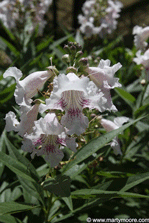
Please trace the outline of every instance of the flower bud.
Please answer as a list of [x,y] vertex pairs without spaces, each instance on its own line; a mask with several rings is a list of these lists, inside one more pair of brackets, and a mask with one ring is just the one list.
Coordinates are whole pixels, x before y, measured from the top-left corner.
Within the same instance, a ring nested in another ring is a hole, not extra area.
[[67,53],[70,53],[70,49],[68,45],[66,45],[65,44],[64,49]]
[[140,83],[142,86],[146,85],[146,80],[144,79],[143,78],[140,82]]
[[70,49],[72,52],[76,52],[76,47],[77,46],[73,45],[71,47],[70,45]]
[[66,69],[66,74],[70,73],[74,73],[77,74],[77,69],[75,67],[71,66]]
[[81,58],[79,61],[79,65],[82,66],[87,66],[88,64],[88,59],[86,58]]
[[62,56],[62,61],[65,63],[70,63],[70,58],[69,54],[66,54]]
[[75,58],[76,56],[76,60],[77,59],[81,58],[83,53],[82,51],[78,51],[76,54]]

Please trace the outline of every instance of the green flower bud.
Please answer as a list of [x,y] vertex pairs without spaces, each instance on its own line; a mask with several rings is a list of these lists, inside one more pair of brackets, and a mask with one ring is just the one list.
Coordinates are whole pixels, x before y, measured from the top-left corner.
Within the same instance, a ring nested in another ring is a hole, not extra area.
[[82,66],[87,66],[88,64],[88,59],[86,58],[81,58],[79,61],[79,65]]
[[78,59],[82,57],[83,53],[82,51],[79,51],[77,52],[75,57],[77,58],[75,59]]
[[77,74],[77,69],[75,67],[71,66],[66,69],[66,74],[70,73],[74,73]]
[[62,61],[66,63],[70,63],[70,58],[69,54],[66,54],[62,56]]

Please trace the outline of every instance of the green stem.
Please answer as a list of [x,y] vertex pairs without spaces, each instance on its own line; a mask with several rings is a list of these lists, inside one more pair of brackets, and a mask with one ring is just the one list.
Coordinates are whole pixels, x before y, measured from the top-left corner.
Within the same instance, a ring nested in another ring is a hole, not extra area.
[[140,108],[142,106],[144,97],[145,94],[148,86],[148,82],[144,87],[142,93],[142,95],[140,103]]
[[48,223],[48,219],[49,213],[51,209],[53,202],[52,204],[53,193],[51,193],[49,198],[49,196],[48,195],[48,200],[47,209],[45,211],[45,222]]

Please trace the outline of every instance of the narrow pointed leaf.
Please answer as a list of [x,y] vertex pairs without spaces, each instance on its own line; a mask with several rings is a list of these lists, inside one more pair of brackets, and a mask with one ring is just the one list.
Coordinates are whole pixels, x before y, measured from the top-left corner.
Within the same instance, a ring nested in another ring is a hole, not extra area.
[[4,202],[0,203],[0,215],[9,214],[16,213],[29,210],[34,209],[38,207],[39,207],[41,206],[26,205],[15,202]]
[[13,216],[9,215],[3,215],[5,216],[1,215],[0,218],[0,222],[3,223],[9,223],[7,222],[14,223],[18,223],[18,222]]
[[30,175],[29,170],[28,172],[27,167],[20,162],[13,158],[9,156],[2,152],[0,152],[0,161],[5,165],[11,170],[18,175],[26,179],[27,180],[34,182],[34,180]]
[[131,106],[132,106],[132,104],[136,101],[135,97],[131,95],[131,94],[124,90],[120,88],[115,88],[115,90],[120,97],[128,104]]
[[17,149],[13,146],[5,134],[5,142],[8,149],[9,153],[11,157],[17,160],[26,166],[28,172],[32,179],[33,177],[34,181],[31,182],[31,180],[29,183],[27,179],[18,174],[18,177],[21,184],[26,190],[27,191],[38,199],[44,204],[44,194],[43,189],[39,183],[38,181],[40,180],[39,176],[36,171],[36,170],[32,164],[30,163],[28,159],[21,155]]
[[57,195],[57,196],[64,197],[69,197],[70,195],[70,177],[63,175],[59,175],[55,178],[52,178],[48,179],[44,182],[43,187],[44,189],[50,191],[48,192],[53,193]]
[[73,211],[73,205],[71,196],[67,197],[64,197],[62,198],[70,210],[71,211]]
[[77,199],[81,198],[81,199],[98,198],[107,198],[111,199],[112,198],[125,197],[142,198],[148,198],[149,200],[149,196],[138,194],[126,192],[119,191],[121,192],[115,191],[107,191],[95,189],[80,189],[82,190],[78,190],[71,193],[72,198],[76,198]]
[[126,191],[143,182],[146,180],[149,180],[149,172],[145,173],[143,173],[139,174],[129,177],[127,181],[125,186],[121,189],[121,192]]
[[4,137],[6,145],[8,149],[9,153],[11,157],[16,159],[27,167],[27,170],[30,171],[30,172],[32,176],[35,180],[39,180],[39,177],[37,173],[35,168],[34,167],[29,161],[28,159],[21,155],[19,151],[16,149],[14,145],[12,145],[12,144],[7,137],[5,133]]
[[[5,148],[6,150],[5,146],[4,137],[4,132],[3,132],[0,139],[0,151],[4,152],[5,154]],[[3,173],[4,165],[3,163],[0,163],[0,178],[2,174]]]

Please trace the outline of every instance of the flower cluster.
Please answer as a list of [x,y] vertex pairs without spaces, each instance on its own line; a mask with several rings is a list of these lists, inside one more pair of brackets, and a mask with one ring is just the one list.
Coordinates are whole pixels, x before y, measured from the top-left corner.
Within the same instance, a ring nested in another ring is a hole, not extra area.
[[52,2],[52,0],[39,0],[34,1],[26,0],[5,0],[1,2],[0,3],[0,19],[7,28],[11,30],[18,29],[22,28],[27,21],[28,26],[27,27],[28,32],[33,32],[37,25],[39,26],[39,30],[38,31],[41,35],[45,26],[46,22],[44,19],[44,16]]
[[149,52],[148,45],[147,41],[149,37],[149,26],[148,26],[144,28],[143,28],[139,26],[135,26],[133,29],[133,34],[135,35],[134,38],[134,43],[136,47],[138,50],[136,54],[136,57],[132,60],[135,62],[139,65],[141,64],[145,68],[146,74],[146,80],[149,81]]
[[[118,80],[114,75],[121,67],[120,62],[110,67],[110,60],[100,60],[98,67],[90,67],[87,62],[87,58],[79,58],[81,54],[80,47],[77,43],[69,43],[69,45],[65,46],[65,49],[69,49],[69,54],[64,55],[63,59],[67,57],[69,65],[73,57],[73,66],[69,66],[66,70],[66,73],[62,73],[58,74],[57,70],[54,66],[49,66],[46,71],[40,71],[32,73],[21,81],[22,72],[15,67],[8,68],[2,77],[6,78],[9,76],[16,78],[16,89],[14,94],[16,102],[19,105],[20,123],[17,119],[15,113],[10,111],[5,117],[6,123],[6,130],[9,131],[15,130],[23,139],[22,149],[25,151],[30,152],[32,157],[43,155],[46,161],[50,162],[52,167],[57,166],[64,156],[62,150],[66,146],[75,152],[77,147],[76,138],[85,132],[89,124],[89,118],[83,114],[85,107],[92,111],[96,110],[100,112],[109,111],[117,111],[116,107],[113,105],[110,93],[110,90],[116,87],[122,87]],[[52,80],[53,89],[48,89],[45,95],[50,95],[44,102],[39,99],[32,100],[33,98],[49,79]],[[108,125],[104,119],[102,119],[101,124],[109,132]],[[117,125],[118,127],[128,120],[123,117]],[[115,150],[117,154],[121,152],[118,146]],[[43,116],[38,119],[38,113],[39,113]],[[117,128],[115,123],[113,129]],[[84,71],[80,72],[81,68]],[[117,141],[115,138],[115,144]]]
[[121,10],[122,6],[123,6],[121,2],[117,1],[107,0],[87,0],[83,5],[82,9],[83,13],[83,15],[80,14],[78,17],[79,23],[81,24],[80,29],[81,32],[87,36],[85,37],[90,37],[93,35],[97,34],[102,38],[107,34],[111,34],[113,30],[115,30],[117,26],[117,20],[115,20],[119,17],[119,13]]

